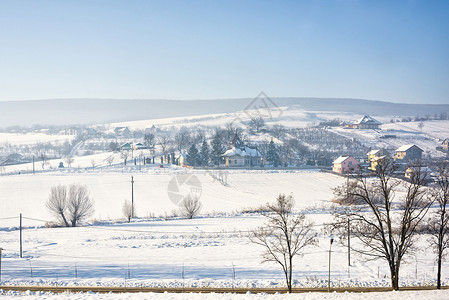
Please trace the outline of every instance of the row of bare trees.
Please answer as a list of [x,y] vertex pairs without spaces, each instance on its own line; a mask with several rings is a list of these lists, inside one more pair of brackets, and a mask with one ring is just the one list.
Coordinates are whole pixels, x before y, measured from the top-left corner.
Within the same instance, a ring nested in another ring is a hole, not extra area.
[[[353,177],[335,191],[336,197],[346,197],[337,202],[343,205],[334,210],[335,221],[328,229],[343,236],[347,234],[349,220],[351,236],[358,242],[350,244],[351,250],[357,252],[368,261],[381,259],[385,261],[389,267],[392,289],[399,290],[399,280],[400,268],[405,256],[418,249],[417,240],[420,235],[427,234],[435,250],[438,268],[437,273],[437,288],[441,289],[441,273],[442,261],[449,246],[449,166],[447,162],[441,162],[438,167],[436,183],[431,186],[426,186],[426,171],[420,167],[415,167],[408,182],[398,179],[395,174],[397,167],[393,160],[385,159],[379,165],[376,171],[370,174],[359,174]],[[265,216],[269,219],[265,225],[252,231],[250,238],[252,242],[263,247],[263,261],[279,263],[284,273],[288,290],[292,291],[292,281],[293,259],[304,247],[317,245],[317,233],[313,228],[313,224],[306,221],[304,214],[292,214],[293,200],[291,196],[279,195],[274,204],[267,204]],[[342,243],[348,245],[349,240],[341,239]]]

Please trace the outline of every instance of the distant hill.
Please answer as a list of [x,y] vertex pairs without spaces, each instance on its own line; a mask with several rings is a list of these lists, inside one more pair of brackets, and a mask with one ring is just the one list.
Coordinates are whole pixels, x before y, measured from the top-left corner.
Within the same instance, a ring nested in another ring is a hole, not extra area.
[[[228,113],[243,110],[254,100],[250,98],[236,99],[196,100],[150,100],[140,99],[136,100],[124,99],[63,99],[16,101],[0,101],[0,127],[4,127],[17,125],[24,126],[30,126],[34,124],[49,125],[80,124],[87,124],[117,122],[169,117],[177,117],[216,113]],[[357,114],[368,114],[380,116],[408,116],[432,114],[444,112],[449,113],[449,104],[403,104],[369,100],[355,99],[325,98],[311,98],[286,97],[282,98],[271,98],[277,106],[287,106],[312,111],[332,111],[347,112]]]

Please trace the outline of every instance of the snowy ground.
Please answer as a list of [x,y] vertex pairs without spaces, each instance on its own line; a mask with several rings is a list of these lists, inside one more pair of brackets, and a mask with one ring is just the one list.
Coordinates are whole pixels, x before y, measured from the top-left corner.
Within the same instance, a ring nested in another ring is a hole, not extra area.
[[267,294],[246,294],[242,295],[236,294],[171,294],[167,293],[163,294],[148,293],[126,294],[98,294],[90,293],[72,294],[66,293],[62,294],[40,293],[29,292],[25,293],[9,292],[4,294],[2,297],[4,299],[20,297],[24,299],[33,299],[37,297],[40,299],[80,299],[103,299],[107,300],[126,299],[133,299],[178,300],[190,299],[194,300],[198,299],[231,300],[281,300],[299,299],[308,300],[338,300],[342,299],[349,300],[359,299],[364,300],[377,300],[381,299],[402,300],[417,299],[440,300],[444,300],[449,298],[449,291],[444,290],[440,291],[416,291],[369,293],[317,293],[295,294],[288,295],[284,294],[269,295]]

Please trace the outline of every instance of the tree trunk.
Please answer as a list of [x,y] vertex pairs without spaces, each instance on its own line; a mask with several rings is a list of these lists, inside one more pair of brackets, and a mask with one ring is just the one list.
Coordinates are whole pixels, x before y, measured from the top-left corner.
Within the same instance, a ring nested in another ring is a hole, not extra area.
[[442,254],[440,251],[438,254],[438,264],[437,269],[438,267],[437,274],[437,289],[441,289],[441,272],[442,258]]
[[394,267],[390,267],[391,278],[392,288],[394,291],[398,291],[399,289],[399,281],[398,270],[393,266]]

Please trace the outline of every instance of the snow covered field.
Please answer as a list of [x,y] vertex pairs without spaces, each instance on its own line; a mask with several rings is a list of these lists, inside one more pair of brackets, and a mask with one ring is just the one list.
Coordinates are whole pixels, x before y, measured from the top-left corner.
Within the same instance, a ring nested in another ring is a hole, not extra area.
[[[263,224],[265,220],[263,216],[238,212],[245,208],[257,207],[275,199],[279,193],[292,194],[296,200],[295,211],[301,210],[307,213],[307,217],[316,224],[315,228],[320,234],[320,246],[304,249],[304,256],[296,258],[294,274],[296,287],[314,287],[327,285],[329,235],[321,232],[323,225],[331,220],[330,212],[332,193],[331,189],[344,181],[342,177],[313,170],[307,171],[260,171],[234,170],[227,173],[227,187],[203,170],[188,170],[176,167],[161,169],[149,166],[141,171],[112,167],[107,173],[103,168],[97,171],[76,173],[57,171],[36,174],[0,176],[0,237],[3,250],[2,269],[2,281],[7,284],[34,284],[134,286],[163,286],[178,287],[184,286],[247,287],[284,287],[284,279],[280,268],[274,264],[261,264],[261,249],[248,240],[248,231]],[[44,207],[51,187],[60,184],[69,184],[74,182],[86,184],[95,202],[94,225],[74,228],[45,228],[42,221],[53,219]],[[389,286],[387,265],[381,261],[368,263],[354,255],[349,269],[347,259],[347,249],[338,243],[333,245],[332,286]],[[169,199],[167,191],[170,180],[187,172],[197,177],[201,184],[202,216],[192,220],[164,217],[178,207]],[[435,269],[432,254],[424,237],[420,242],[422,251],[413,253],[406,260],[401,270],[401,285],[433,284]],[[135,181],[134,188],[138,219],[130,223],[120,222],[123,199],[130,199],[131,174]],[[25,229],[23,233],[23,259],[19,258],[18,214],[23,212]],[[446,266],[443,270],[444,282],[449,278]],[[99,221],[108,219],[114,222]]]
[[20,297],[24,299],[33,299],[37,297],[40,299],[96,299],[114,300],[119,299],[147,299],[164,300],[203,299],[226,300],[263,300],[267,299],[272,300],[288,300],[292,299],[315,300],[338,300],[342,299],[349,300],[359,299],[364,300],[383,299],[400,300],[417,299],[440,300],[444,300],[449,298],[449,291],[443,290],[441,291],[416,291],[393,292],[371,293],[333,293],[329,294],[325,293],[285,294],[267,295],[269,294],[246,294],[242,295],[236,294],[172,294],[166,293],[162,294],[150,293],[122,294],[104,294],[84,293],[72,294],[66,293],[62,294],[40,293],[29,292],[27,293],[20,293],[12,292],[6,293],[1,297],[4,299]]

